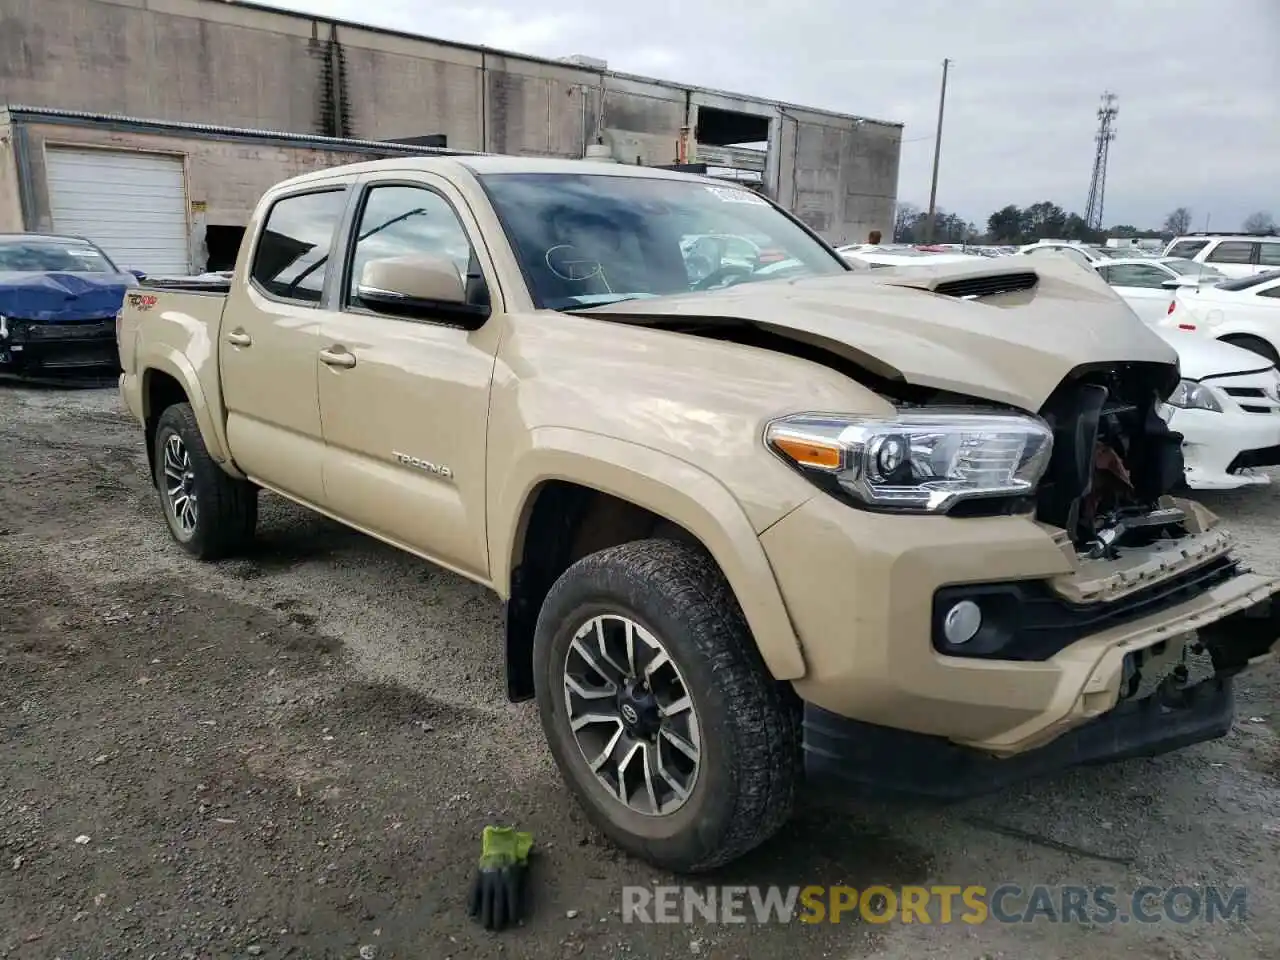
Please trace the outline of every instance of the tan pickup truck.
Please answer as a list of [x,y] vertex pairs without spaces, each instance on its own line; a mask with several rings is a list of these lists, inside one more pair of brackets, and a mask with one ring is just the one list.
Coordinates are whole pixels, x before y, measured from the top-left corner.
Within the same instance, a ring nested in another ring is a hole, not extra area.
[[[630,852],[675,871],[704,870],[742,855],[784,824],[801,784],[839,776],[849,784],[951,797],[1072,764],[1160,752],[1227,733],[1232,720],[1232,676],[1269,651],[1280,630],[1271,599],[1280,581],[1244,570],[1213,515],[1180,497],[1181,438],[1166,427],[1164,403],[1180,380],[1174,353],[1099,279],[1058,258],[990,260],[905,272],[856,273],[803,224],[757,194],[723,182],[623,165],[489,157],[386,160],[308,174],[273,187],[254,212],[230,283],[158,283],[129,292],[119,323],[123,400],[143,426],[164,515],[176,541],[209,561],[248,546],[264,488],[491,587],[506,604],[505,668],[511,699],[536,697],[549,745],[568,785],[599,828]],[[726,256],[725,237],[745,239],[760,254]]]

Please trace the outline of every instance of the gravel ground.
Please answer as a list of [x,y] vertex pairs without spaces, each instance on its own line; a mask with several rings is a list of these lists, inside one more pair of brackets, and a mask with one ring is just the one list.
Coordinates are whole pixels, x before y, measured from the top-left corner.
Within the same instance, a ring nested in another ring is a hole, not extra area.
[[[481,589],[272,497],[263,496],[260,546],[250,558],[206,566],[191,561],[170,542],[146,474],[140,435],[110,390],[61,391],[0,386],[0,854],[0,957],[644,957],[1013,958],[1273,958],[1280,955],[1278,819],[1280,755],[1272,718],[1279,670],[1267,664],[1243,680],[1236,728],[1228,738],[1165,758],[1092,769],[945,809],[809,801],[781,837],[714,879],[721,884],[1110,884],[1124,896],[1142,883],[1247,885],[1249,917],[1244,924],[798,925],[623,924],[621,886],[674,881],[620,855],[587,827],[552,768],[531,703],[512,706],[502,697],[500,604]],[[461,907],[482,825],[516,822],[537,836],[534,913],[521,929],[491,936],[469,923]],[[1280,572],[1280,488],[1204,498],[1232,525],[1258,569]]]

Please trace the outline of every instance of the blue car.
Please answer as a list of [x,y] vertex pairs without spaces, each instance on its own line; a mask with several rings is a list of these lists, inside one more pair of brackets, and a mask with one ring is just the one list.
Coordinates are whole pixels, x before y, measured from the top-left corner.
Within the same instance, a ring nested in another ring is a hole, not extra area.
[[96,244],[81,238],[33,234],[0,234],[0,373],[26,378],[61,379],[78,374],[113,374],[120,369],[114,321],[127,289],[137,286],[140,274],[120,269]]

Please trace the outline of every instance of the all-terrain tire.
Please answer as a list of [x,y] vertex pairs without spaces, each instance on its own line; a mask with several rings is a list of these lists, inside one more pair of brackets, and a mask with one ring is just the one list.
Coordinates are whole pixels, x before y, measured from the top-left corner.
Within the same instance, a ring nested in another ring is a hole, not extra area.
[[[703,872],[738,858],[771,837],[789,819],[801,773],[799,700],[789,686],[770,677],[731,589],[712,558],[700,546],[663,539],[645,539],[601,550],[574,563],[554,584],[539,613],[534,642],[535,687],[543,729],[559,769],[592,823],[624,850],[656,866],[679,873]],[[618,800],[593,773],[570,727],[564,687],[566,660],[574,635],[593,618],[605,614],[627,617],[659,639],[683,677],[698,718],[702,757],[697,776],[683,806],[663,816],[637,812]]]
[[[155,481],[161,500],[164,515],[172,536],[188,553],[202,560],[210,561],[224,558],[243,550],[252,540],[257,520],[257,489],[253,484],[230,476],[210,457],[190,403],[179,403],[166,408],[158,419],[154,442]],[[177,438],[189,461],[192,488],[195,494],[195,519],[193,528],[184,528],[167,493],[167,484],[165,452],[173,437]]]

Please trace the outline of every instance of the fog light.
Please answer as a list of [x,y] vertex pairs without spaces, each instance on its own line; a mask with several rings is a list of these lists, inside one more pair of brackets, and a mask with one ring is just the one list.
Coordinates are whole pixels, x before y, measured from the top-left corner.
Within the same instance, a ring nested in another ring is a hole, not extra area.
[[981,625],[982,619],[980,607],[972,600],[962,600],[953,605],[945,615],[943,625],[944,638],[949,644],[960,645],[968,642],[976,635]]

